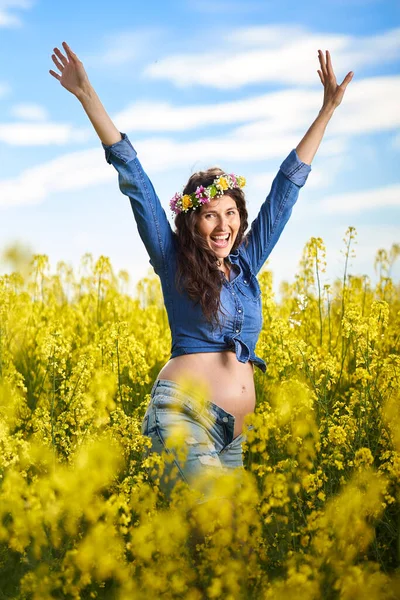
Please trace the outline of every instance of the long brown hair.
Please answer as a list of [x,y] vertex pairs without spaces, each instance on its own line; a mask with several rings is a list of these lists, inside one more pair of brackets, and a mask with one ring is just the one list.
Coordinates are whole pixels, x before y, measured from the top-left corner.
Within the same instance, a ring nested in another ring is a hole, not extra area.
[[[201,308],[205,317],[208,322],[219,324],[218,312],[220,307],[220,293],[222,286],[222,272],[218,269],[217,258],[202,235],[198,232],[197,225],[200,209],[186,211],[176,215],[175,220],[176,233],[178,240],[178,254],[176,280],[177,286],[180,291],[184,288],[189,297],[196,303],[200,303]],[[248,216],[245,198],[242,188],[227,189],[224,194],[235,200],[240,216],[240,226],[231,252],[235,251],[240,244],[248,225]],[[215,178],[225,173],[219,167],[213,167],[205,171],[197,172],[191,175],[183,191],[184,194],[190,194],[195,192],[198,186],[202,185],[206,187],[212,184]]]

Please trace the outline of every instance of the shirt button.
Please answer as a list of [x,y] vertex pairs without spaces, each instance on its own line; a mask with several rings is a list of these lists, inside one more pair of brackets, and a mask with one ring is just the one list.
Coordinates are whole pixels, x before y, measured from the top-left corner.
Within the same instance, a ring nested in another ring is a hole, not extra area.
[[247,284],[247,280],[244,280],[244,283]]
[[228,417],[223,417],[223,421],[226,422],[228,422]]
[[238,313],[241,313],[243,311],[240,309],[238,309]]
[[235,295],[235,293],[236,292],[232,291],[232,295]]
[[236,333],[239,333],[240,330],[238,329],[236,329]]

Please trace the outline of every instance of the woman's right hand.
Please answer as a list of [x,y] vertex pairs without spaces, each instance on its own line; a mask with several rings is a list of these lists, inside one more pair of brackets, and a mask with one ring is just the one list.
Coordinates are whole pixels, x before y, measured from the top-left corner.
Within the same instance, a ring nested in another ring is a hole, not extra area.
[[87,75],[82,63],[74,52],[69,47],[64,41],[62,44],[66,54],[66,58],[58,48],[54,48],[54,54],[52,54],[52,60],[61,73],[61,75],[49,69],[49,73],[54,77],[60,81],[61,85],[77,97],[77,98],[89,90],[91,86]]

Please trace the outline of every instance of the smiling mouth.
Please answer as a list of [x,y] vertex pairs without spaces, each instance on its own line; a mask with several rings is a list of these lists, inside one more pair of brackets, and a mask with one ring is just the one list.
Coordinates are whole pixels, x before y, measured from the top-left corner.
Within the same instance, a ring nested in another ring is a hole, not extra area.
[[231,233],[223,235],[215,236],[210,236],[213,245],[219,248],[223,248],[228,246],[230,239]]

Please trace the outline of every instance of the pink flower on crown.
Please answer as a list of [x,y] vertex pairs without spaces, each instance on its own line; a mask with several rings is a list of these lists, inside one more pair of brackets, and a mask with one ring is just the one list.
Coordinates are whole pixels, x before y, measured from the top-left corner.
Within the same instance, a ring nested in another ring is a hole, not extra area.
[[210,201],[207,195],[206,194],[207,190],[201,185],[199,186],[198,186],[195,192],[195,195],[197,199],[198,199],[200,204],[204,204]]
[[205,189],[201,184],[200,186],[198,186],[195,192],[196,197],[199,199],[203,196],[203,193]]
[[177,206],[178,203],[181,198],[181,194],[180,193],[176,193],[172,199],[170,201],[170,206],[171,210],[177,214],[181,211],[179,209]]

